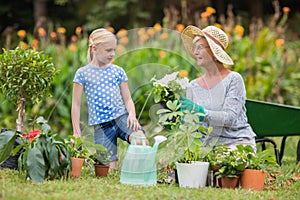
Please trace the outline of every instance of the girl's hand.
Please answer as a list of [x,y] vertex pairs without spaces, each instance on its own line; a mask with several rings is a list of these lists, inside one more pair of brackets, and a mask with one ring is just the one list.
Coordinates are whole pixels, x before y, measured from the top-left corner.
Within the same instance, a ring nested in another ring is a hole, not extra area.
[[133,116],[129,114],[128,118],[127,119],[127,127],[135,131],[138,131],[140,129],[140,125],[138,121],[135,116]]

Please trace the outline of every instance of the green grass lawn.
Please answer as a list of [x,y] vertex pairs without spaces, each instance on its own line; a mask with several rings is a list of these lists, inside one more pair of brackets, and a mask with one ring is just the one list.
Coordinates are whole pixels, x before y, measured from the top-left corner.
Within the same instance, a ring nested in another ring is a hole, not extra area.
[[[168,184],[164,183],[159,183],[155,186],[148,187],[124,185],[120,183],[120,171],[118,170],[109,174],[107,178],[100,178],[96,177],[89,167],[85,166],[79,178],[71,178],[67,180],[56,180],[46,181],[41,184],[37,184],[25,179],[25,174],[14,170],[5,169],[0,171],[0,178],[1,182],[0,191],[0,199],[10,200],[13,199],[19,200],[36,199],[66,200],[105,199],[129,199],[127,200],[136,199],[181,199],[204,199],[208,200],[213,199],[234,199],[251,200],[266,199],[270,200],[289,199],[299,199],[300,195],[300,179],[296,180],[293,176],[292,172],[300,169],[300,165],[296,165],[296,152],[295,148],[298,141],[292,138],[287,141],[287,148],[282,161],[282,166],[278,169],[279,173],[274,175],[272,181],[269,176],[266,182],[268,183],[263,191],[251,191],[239,188],[235,189],[226,189],[209,187],[205,187],[201,189],[181,188],[175,183]],[[158,180],[163,180],[166,175],[162,169],[158,169]]]
[[[250,191],[239,188],[237,189],[226,189],[207,187],[200,189],[181,188],[175,183],[169,184],[163,183],[148,187],[124,185],[120,183],[119,179],[120,175],[119,171],[111,172],[107,178],[97,178],[88,167],[84,167],[82,173],[79,178],[71,178],[67,180],[57,180],[47,181],[42,184],[36,184],[25,179],[25,174],[19,172],[14,170],[0,170],[1,183],[0,190],[0,199],[16,199],[20,200],[24,199],[73,199],[128,199],[210,199],[294,199],[299,199],[300,193],[300,180],[291,181],[291,179],[283,177],[274,184],[274,188],[266,187],[264,191]],[[290,166],[281,166],[288,173]]]

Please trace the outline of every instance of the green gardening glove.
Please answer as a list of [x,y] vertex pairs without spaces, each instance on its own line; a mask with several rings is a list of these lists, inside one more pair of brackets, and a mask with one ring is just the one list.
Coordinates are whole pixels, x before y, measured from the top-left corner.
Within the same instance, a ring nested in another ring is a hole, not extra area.
[[[188,99],[184,97],[181,97],[179,101],[180,104],[181,102],[181,110],[186,110],[193,111],[199,113],[205,114],[203,106],[199,105]],[[205,120],[204,119],[204,116],[200,116],[199,119],[201,121]]]

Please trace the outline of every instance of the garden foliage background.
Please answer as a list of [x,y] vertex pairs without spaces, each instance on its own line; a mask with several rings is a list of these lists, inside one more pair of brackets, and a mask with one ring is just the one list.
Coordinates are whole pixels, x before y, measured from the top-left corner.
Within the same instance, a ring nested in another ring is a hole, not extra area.
[[[289,8],[275,8],[275,14],[265,23],[251,23],[248,28],[241,25],[241,19],[229,11],[227,19],[219,19],[221,23],[217,24],[214,16],[215,10],[209,6],[195,24],[200,27],[211,25],[221,26],[230,36],[231,42],[228,50],[235,63],[232,69],[242,74],[246,86],[248,98],[299,106],[300,64],[300,41],[286,38],[286,22],[289,12]],[[154,113],[158,106],[154,104],[151,94],[152,77],[160,78],[167,73],[178,70],[182,76],[187,76],[190,80],[196,77],[201,71],[196,65],[194,61],[185,51],[180,39],[180,33],[186,25],[182,24],[170,25],[173,20],[166,15],[163,24],[156,24],[152,27],[143,27],[129,30],[121,29],[115,32],[113,27],[106,27],[117,35],[118,41],[118,46],[114,63],[124,68],[128,75],[130,88],[140,122],[150,130],[155,127],[156,121]],[[87,43],[88,31],[83,27],[77,27],[73,35],[66,44],[66,28],[62,27],[53,27],[47,33],[42,27],[38,31],[38,38],[23,30],[18,30],[19,46],[38,49],[51,56],[59,72],[52,85],[52,97],[46,98],[38,104],[33,106],[26,106],[25,131],[31,130],[31,122],[39,116],[44,116],[49,122],[53,130],[64,135],[72,134],[72,128],[70,115],[72,92],[72,80],[77,69],[86,64]],[[17,115],[16,107],[12,103],[7,101],[4,94],[0,94],[0,127],[14,128]],[[82,108],[82,126],[85,134],[91,134],[87,125],[87,110]]]

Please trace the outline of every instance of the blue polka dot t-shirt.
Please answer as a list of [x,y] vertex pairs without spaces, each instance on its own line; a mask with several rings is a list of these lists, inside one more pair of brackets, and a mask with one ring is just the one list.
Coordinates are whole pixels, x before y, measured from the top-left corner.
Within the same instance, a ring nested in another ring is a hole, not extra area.
[[113,120],[127,112],[122,98],[120,88],[120,84],[128,80],[127,76],[124,70],[120,67],[112,64],[104,68],[101,68],[90,65],[87,65],[78,69],[75,75],[73,82],[82,85],[84,88],[84,92],[86,96],[88,107],[88,121],[89,125],[94,125]]

